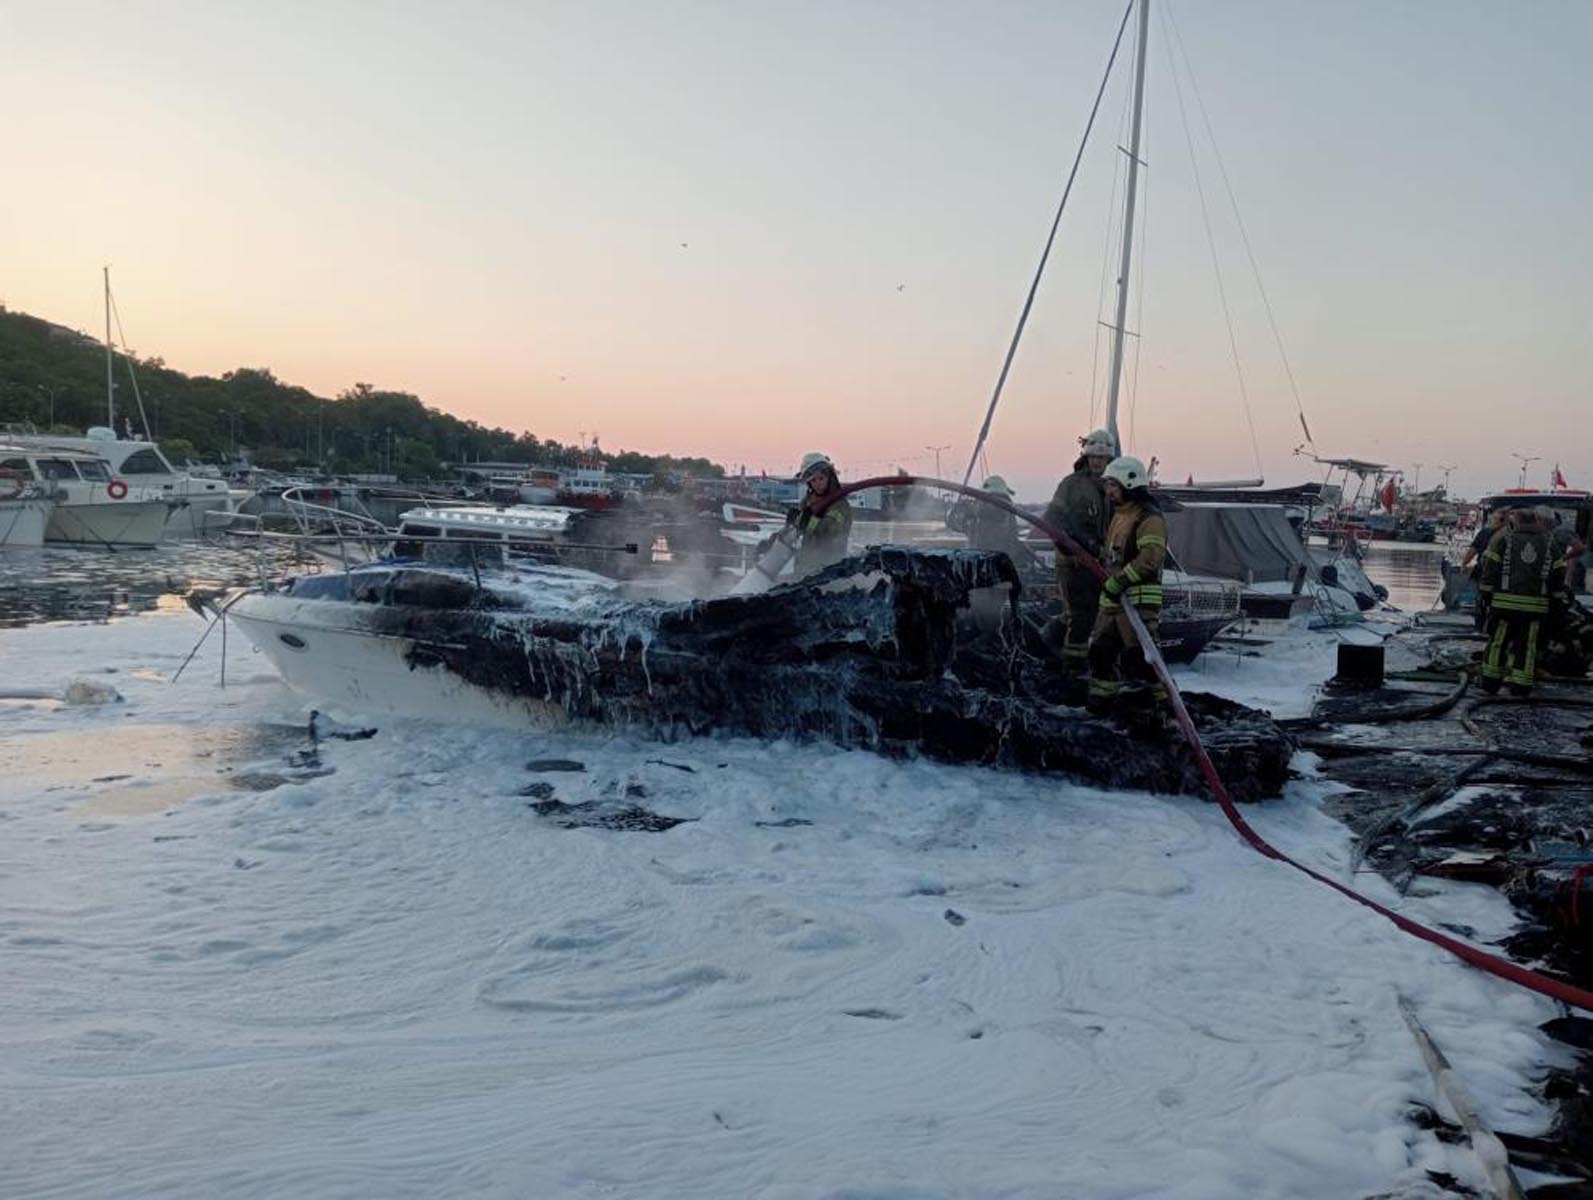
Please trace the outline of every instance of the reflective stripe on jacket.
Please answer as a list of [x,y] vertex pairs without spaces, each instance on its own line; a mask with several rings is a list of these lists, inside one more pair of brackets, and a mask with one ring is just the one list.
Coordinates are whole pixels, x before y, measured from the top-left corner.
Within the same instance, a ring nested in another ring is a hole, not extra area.
[[1553,557],[1550,535],[1537,528],[1499,530],[1492,538],[1482,557],[1479,587],[1491,592],[1491,607],[1497,611],[1536,614],[1547,613]]
[[1140,608],[1160,608],[1163,602],[1162,572],[1167,550],[1168,529],[1164,517],[1154,509],[1128,500],[1114,511],[1106,536],[1107,545],[1103,562],[1109,577],[1119,579],[1123,586],[1119,596],[1114,599],[1108,591],[1103,591],[1101,606],[1104,611],[1120,611],[1124,603]]
[[804,508],[797,523],[802,535],[802,541],[796,556],[795,570],[800,575],[840,561],[846,556],[852,522],[852,513],[847,500],[843,498],[833,503],[819,516]]

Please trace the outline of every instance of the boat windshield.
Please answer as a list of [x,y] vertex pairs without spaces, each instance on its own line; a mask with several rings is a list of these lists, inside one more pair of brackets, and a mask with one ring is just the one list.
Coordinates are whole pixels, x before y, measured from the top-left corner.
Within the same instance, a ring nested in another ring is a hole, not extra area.
[[120,474],[125,476],[134,475],[162,475],[175,473],[156,448],[149,447],[132,452],[124,459],[120,468]]
[[83,479],[102,482],[109,481],[112,477],[108,465],[103,460],[78,460],[76,464],[78,472]]
[[76,464],[71,459],[41,458],[35,461],[39,476],[46,480],[74,480],[80,478]]
[[454,544],[446,541],[419,543],[421,559],[428,564],[468,568],[478,568],[499,565],[504,561],[504,550],[502,541],[486,542],[478,537],[465,537]]

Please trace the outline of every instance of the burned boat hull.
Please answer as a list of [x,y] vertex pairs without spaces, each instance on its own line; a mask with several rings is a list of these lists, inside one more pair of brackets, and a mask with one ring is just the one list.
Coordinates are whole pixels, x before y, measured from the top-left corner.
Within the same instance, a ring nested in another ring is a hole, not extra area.
[[418,631],[424,619],[418,611],[406,634],[388,634],[372,628],[371,612],[326,599],[305,599],[282,593],[249,594],[231,608],[227,617],[275,667],[293,690],[313,702],[346,713],[488,724],[516,728],[555,728],[571,722],[560,706],[510,693],[477,686],[441,665],[441,653],[466,649],[433,639]]
[[[384,566],[299,581],[284,591],[245,594],[229,612],[299,691],[358,713],[381,712],[547,724],[573,722],[666,739],[711,734],[818,740],[888,753],[1061,773],[1104,785],[1162,792],[1200,791],[1200,770],[1185,745],[1165,730],[1138,738],[1116,722],[1086,716],[1050,665],[997,634],[974,635],[959,618],[971,590],[1013,585],[1013,568],[1005,556],[965,550],[931,551],[880,546],[798,583],[758,596],[678,603],[632,602],[601,579],[547,602],[535,590],[583,573],[531,567],[514,589],[431,568]],[[1189,704],[1225,777],[1248,799],[1277,793],[1286,773],[1291,744],[1265,714],[1198,695]],[[369,680],[349,679],[369,664]]]

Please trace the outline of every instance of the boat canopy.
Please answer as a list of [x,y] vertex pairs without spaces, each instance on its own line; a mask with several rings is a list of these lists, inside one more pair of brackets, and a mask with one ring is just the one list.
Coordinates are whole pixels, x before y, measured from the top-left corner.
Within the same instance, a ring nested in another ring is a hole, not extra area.
[[1315,574],[1308,552],[1281,505],[1184,503],[1179,509],[1165,513],[1169,526],[1170,551],[1183,571],[1252,583],[1293,582],[1303,566],[1309,575]]

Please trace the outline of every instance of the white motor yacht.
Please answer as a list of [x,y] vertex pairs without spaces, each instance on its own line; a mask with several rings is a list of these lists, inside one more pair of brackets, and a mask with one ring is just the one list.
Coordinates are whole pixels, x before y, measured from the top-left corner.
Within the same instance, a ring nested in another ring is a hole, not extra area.
[[20,472],[0,471],[0,549],[23,548],[37,548],[43,544],[45,531],[54,503],[51,493]]
[[0,444],[0,476],[25,479],[51,501],[42,539],[49,543],[107,546],[153,547],[161,541],[170,514],[182,505],[159,490],[133,486],[112,475],[109,465],[99,455],[69,448],[24,444],[14,441]]
[[182,502],[165,527],[167,537],[188,538],[201,536],[208,526],[224,525],[249,492],[231,489],[223,479],[197,476],[174,468],[155,443],[140,439],[119,439],[109,427],[95,426],[82,437],[41,434],[14,435],[9,439],[20,445],[69,449],[94,455],[106,461],[112,477],[142,491],[158,491],[164,499]]

